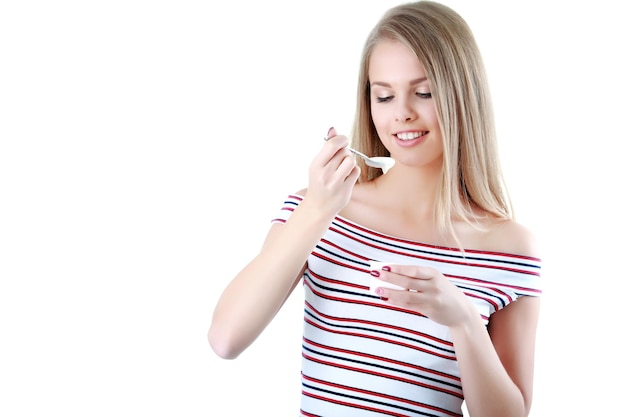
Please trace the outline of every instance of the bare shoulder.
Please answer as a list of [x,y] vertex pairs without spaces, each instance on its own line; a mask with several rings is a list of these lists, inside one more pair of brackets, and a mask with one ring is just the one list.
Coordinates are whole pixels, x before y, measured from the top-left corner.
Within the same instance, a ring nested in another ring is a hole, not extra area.
[[541,258],[541,253],[538,241],[535,234],[526,226],[514,220],[500,220],[494,222],[490,228],[488,235],[489,244],[499,248],[497,251],[507,253],[524,256],[537,258]]

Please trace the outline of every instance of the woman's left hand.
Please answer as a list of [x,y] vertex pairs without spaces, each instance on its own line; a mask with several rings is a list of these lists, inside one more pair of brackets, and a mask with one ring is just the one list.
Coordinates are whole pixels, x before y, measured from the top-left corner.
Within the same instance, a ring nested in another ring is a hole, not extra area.
[[423,266],[390,264],[382,270],[378,270],[380,279],[400,286],[408,290],[397,290],[379,287],[377,294],[391,304],[405,308],[415,310],[440,324],[451,327],[460,326],[478,316],[478,311],[471,302],[458,287],[436,269]]

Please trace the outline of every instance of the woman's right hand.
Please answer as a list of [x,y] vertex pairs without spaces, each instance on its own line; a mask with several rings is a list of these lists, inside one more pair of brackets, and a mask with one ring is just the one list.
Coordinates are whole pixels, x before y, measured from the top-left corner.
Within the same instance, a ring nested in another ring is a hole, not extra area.
[[355,184],[360,174],[360,170],[352,153],[348,150],[349,140],[345,135],[338,135],[333,127],[328,131],[328,139],[324,144],[322,148],[312,161],[309,168],[309,183],[306,195],[307,203],[315,203],[320,209],[328,210],[330,214],[335,215],[348,204]]

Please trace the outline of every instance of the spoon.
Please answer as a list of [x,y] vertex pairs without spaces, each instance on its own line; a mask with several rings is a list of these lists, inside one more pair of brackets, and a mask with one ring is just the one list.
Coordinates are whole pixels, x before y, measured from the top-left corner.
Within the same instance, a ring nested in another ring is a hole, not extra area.
[[[365,161],[365,164],[371,167],[376,168],[382,169],[383,174],[387,173],[389,169],[393,167],[395,163],[394,159],[390,157],[369,157],[362,153],[352,148],[348,147],[348,150],[360,157]],[[329,140],[328,136],[324,138],[325,141]]]

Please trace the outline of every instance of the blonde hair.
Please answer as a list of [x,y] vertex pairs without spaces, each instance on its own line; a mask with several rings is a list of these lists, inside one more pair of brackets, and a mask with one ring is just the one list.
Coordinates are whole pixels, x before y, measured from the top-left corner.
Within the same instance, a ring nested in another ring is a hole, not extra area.
[[[457,239],[452,226],[453,218],[459,218],[476,225],[473,205],[498,218],[513,219],[513,212],[502,176],[498,155],[493,114],[487,79],[481,55],[469,26],[457,13],[448,7],[432,1],[420,1],[397,6],[388,10],[370,33],[363,50],[357,92],[357,106],[353,130],[354,146],[371,155],[389,155],[379,138],[371,117],[369,73],[369,61],[374,47],[382,40],[400,41],[415,53],[430,80],[431,90],[443,138],[443,164],[435,210],[435,220],[441,231],[450,233]],[[361,181],[369,181],[379,176],[382,172],[361,164]]]

